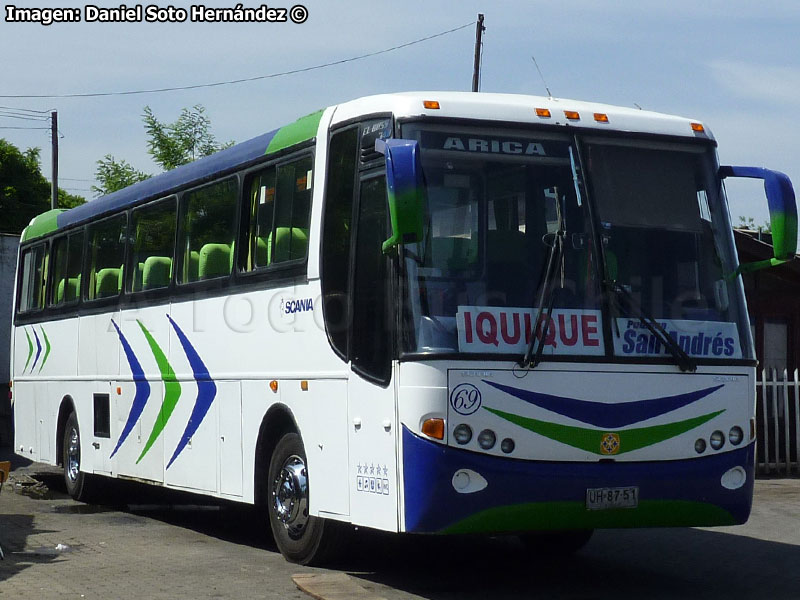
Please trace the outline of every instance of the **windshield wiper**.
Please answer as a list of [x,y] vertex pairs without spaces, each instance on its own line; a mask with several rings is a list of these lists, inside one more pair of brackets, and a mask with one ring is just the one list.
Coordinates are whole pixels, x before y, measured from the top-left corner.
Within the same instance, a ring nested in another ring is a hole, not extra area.
[[[609,292],[611,301],[622,310],[622,300],[627,304],[628,312],[640,321],[665,347],[671,353],[682,372],[696,372],[697,366],[694,361],[656,319],[646,313],[630,292],[616,281],[612,280],[605,280],[604,285]],[[614,318],[614,324],[617,336],[619,336],[618,324]]]

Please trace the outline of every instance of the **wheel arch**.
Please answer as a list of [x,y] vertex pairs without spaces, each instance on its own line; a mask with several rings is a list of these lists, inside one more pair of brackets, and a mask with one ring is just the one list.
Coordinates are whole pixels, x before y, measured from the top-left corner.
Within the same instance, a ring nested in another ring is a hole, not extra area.
[[56,464],[63,467],[63,439],[66,423],[71,413],[74,412],[77,414],[73,398],[69,395],[65,395],[61,400],[58,413],[55,445],[56,455]]
[[266,479],[271,456],[281,437],[287,433],[301,434],[295,418],[289,407],[282,403],[278,403],[270,407],[261,422],[255,450],[254,488],[256,505],[263,505],[266,497]]

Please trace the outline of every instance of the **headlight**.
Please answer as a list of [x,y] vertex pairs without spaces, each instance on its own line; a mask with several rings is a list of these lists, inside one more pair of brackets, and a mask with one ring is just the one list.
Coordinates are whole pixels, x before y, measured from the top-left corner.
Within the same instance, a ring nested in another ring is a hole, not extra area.
[[735,446],[741,443],[744,436],[743,431],[739,426],[734,426],[729,432],[729,440],[731,444]]
[[488,450],[495,446],[496,441],[496,437],[495,433],[491,430],[485,428],[478,436],[478,443],[483,450]]
[[695,450],[698,454],[702,454],[706,449],[706,443],[704,439],[697,439],[694,446]]
[[515,448],[515,443],[513,439],[509,438],[504,438],[501,443],[501,449],[504,453],[509,454],[513,452]]
[[714,450],[718,450],[722,448],[725,442],[724,434],[720,431],[717,430],[712,433],[710,439],[710,445]]
[[453,436],[458,444],[464,445],[468,443],[472,438],[472,431],[469,425],[465,424],[460,424],[456,426],[453,432]]

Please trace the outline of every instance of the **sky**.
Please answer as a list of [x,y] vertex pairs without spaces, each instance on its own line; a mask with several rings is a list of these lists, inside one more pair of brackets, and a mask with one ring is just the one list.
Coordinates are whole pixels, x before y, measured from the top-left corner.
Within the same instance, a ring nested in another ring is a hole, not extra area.
[[[60,186],[91,199],[96,162],[109,153],[148,173],[160,172],[147,153],[142,112],[149,105],[160,121],[174,122],[183,108],[203,104],[218,140],[240,142],[276,128],[323,107],[365,95],[406,90],[469,90],[472,82],[474,26],[380,55],[307,72],[244,83],[161,93],[79,98],[7,97],[118,92],[205,84],[279,73],[337,61],[390,48],[474,22],[479,11],[485,14],[481,91],[546,95],[545,83],[554,96],[647,109],[702,120],[717,138],[721,164],[770,167],[787,173],[800,190],[800,4],[795,0],[669,0],[485,1],[301,0],[308,12],[305,23],[84,23],[7,23],[6,1],[0,19],[0,107],[58,112]],[[21,148],[41,147],[43,173],[49,178],[51,160],[48,130],[5,128],[47,126],[38,122],[0,117],[0,135]],[[733,221],[746,214],[762,225],[769,217],[761,183],[736,181],[727,184]],[[27,8],[64,7],[84,9],[86,1],[32,2],[21,0],[12,4]],[[206,7],[234,8],[233,0],[212,0]],[[290,9],[294,4],[278,0],[270,6]],[[97,2],[94,6],[119,7],[120,3]],[[544,83],[531,59],[533,55],[542,72]],[[190,3],[172,2],[172,6],[189,8]],[[245,0],[246,8],[261,4]]]

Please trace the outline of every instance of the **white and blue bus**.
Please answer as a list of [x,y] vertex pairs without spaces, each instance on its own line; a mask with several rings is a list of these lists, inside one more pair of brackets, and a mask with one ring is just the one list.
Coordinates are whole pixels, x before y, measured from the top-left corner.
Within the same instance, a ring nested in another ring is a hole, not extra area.
[[[714,137],[700,121],[578,101],[517,95],[431,92],[379,95],[331,106],[297,122],[70,210],[45,212],[24,231],[19,255],[12,360],[16,452],[30,459],[62,466],[70,495],[86,499],[100,477],[127,479],[266,507],[277,544],[289,561],[320,562],[334,550],[346,524],[397,532],[545,535],[576,548],[597,528],[743,524],[750,512],[754,475],[755,357],[740,273],[794,258],[797,233],[795,198],[786,176],[763,169],[718,166]],[[776,255],[765,263],[739,265],[723,185],[725,177],[764,178]]]

